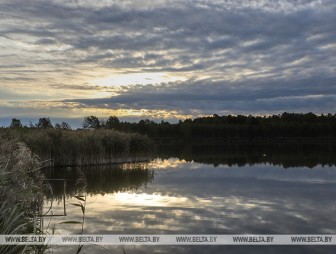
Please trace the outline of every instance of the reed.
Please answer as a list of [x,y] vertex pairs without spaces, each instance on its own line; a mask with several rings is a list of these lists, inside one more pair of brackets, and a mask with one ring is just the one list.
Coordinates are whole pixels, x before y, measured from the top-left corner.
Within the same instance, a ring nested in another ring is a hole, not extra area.
[[65,166],[86,165],[109,164],[119,162],[123,162],[131,158],[141,158],[149,153],[153,148],[153,143],[145,136],[133,133],[125,133],[117,131],[100,129],[101,130],[79,130],[75,131],[71,130],[45,129],[31,129],[15,134],[30,148],[32,152],[38,155],[42,161],[49,161],[49,166]]
[[[39,169],[39,164],[37,158],[31,155],[31,151],[22,143],[17,142],[17,140],[0,139],[0,234],[20,234],[35,233],[34,217],[36,217],[43,201],[43,190],[44,178]],[[33,247],[17,246],[12,246],[0,245],[0,253],[14,253],[25,252],[29,253]]]
[[[25,216],[21,206],[18,204],[14,204],[16,205],[9,206],[7,202],[2,202],[2,204],[0,208],[0,234],[8,235],[13,234],[20,234],[25,232],[28,224]],[[17,253],[24,252],[24,247],[22,246],[16,246],[0,245],[0,253]]]

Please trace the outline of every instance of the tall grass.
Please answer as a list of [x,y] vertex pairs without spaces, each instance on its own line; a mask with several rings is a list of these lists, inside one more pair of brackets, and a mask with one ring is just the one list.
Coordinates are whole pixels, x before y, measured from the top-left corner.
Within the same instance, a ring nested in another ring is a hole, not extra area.
[[50,166],[64,166],[83,165],[108,164],[118,162],[122,162],[130,158],[135,158],[144,156],[153,149],[153,143],[145,136],[138,134],[120,132],[112,130],[82,130],[78,131],[49,129],[30,129],[19,135],[20,137],[34,153],[38,154],[42,160],[50,160]]
[[[26,232],[26,228],[28,224],[24,211],[22,211],[22,207],[18,204],[13,205],[9,206],[7,202],[2,202],[2,204],[0,208],[0,234],[6,235],[15,234],[20,234]],[[24,252],[24,247],[20,246],[19,246],[0,245],[0,253],[17,253]]]
[[[40,207],[43,200],[43,188],[44,178],[39,170],[39,165],[36,157],[32,156],[30,151],[25,145],[14,140],[5,140],[0,138],[0,234],[19,234],[34,233],[34,216],[37,216]],[[23,252],[29,249],[22,246],[12,246],[0,245],[0,253],[16,253]]]

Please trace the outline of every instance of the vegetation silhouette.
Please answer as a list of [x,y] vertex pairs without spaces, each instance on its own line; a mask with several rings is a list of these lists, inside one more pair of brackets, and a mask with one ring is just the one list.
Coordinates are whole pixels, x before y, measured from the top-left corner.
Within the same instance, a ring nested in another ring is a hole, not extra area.
[[311,113],[304,114],[294,113],[284,113],[280,115],[264,116],[246,116],[242,115],[232,116],[233,115],[221,116],[215,115],[208,117],[189,119],[173,124],[163,121],[159,124],[149,120],[142,120],[137,123],[121,122],[117,124],[113,125],[113,129],[144,134],[160,142],[166,142],[170,140],[178,140],[188,142],[206,142],[210,139],[215,142],[228,142],[234,143],[239,139],[249,142],[261,141],[284,142],[299,141],[305,139],[305,141],[310,140],[310,142],[319,142],[321,139],[334,142],[336,137],[336,114],[318,115]]
[[[176,140],[191,141],[199,142],[203,140],[214,140],[230,142],[234,142],[237,138],[249,141],[268,139],[272,139],[272,141],[283,141],[294,139],[298,140],[303,139],[309,139],[313,142],[318,141],[322,139],[334,142],[336,137],[336,114],[331,113],[318,115],[311,113],[289,113],[285,112],[281,114],[268,116],[236,115],[226,115],[220,116],[216,114],[212,116],[202,117],[191,119],[181,120],[177,123],[171,123],[164,121],[158,123],[148,119],[132,122],[121,121],[115,116],[111,116],[106,120],[101,120],[95,116],[88,116],[84,118],[82,125],[84,129],[111,129],[129,133],[136,133],[143,134],[158,141]],[[49,118],[39,118],[38,124],[22,127],[20,119],[13,118],[10,128],[53,128]],[[59,129],[71,129],[70,125],[63,121],[62,124],[54,125]]]

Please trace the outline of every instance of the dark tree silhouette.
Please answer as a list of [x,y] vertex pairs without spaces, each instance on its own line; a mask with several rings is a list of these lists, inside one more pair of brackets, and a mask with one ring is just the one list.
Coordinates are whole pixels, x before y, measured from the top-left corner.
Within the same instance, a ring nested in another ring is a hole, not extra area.
[[66,130],[70,130],[72,129],[70,125],[68,123],[64,122],[60,123],[62,124],[57,123],[55,124],[55,128],[58,129]]
[[105,127],[108,129],[118,129],[119,125],[120,125],[120,121],[119,121],[118,117],[114,116],[110,116],[106,122]]
[[95,116],[88,116],[86,117],[85,117],[82,125],[84,129],[97,129],[101,127],[101,124],[99,119]]
[[42,117],[44,118],[39,118],[39,120],[36,126],[38,128],[42,128],[46,129],[47,128],[53,128],[53,125],[52,125],[50,120],[49,117],[47,118]]
[[211,116],[192,119],[181,120],[174,125],[164,121],[157,123],[147,119],[141,120],[137,123],[121,122],[113,125],[115,129],[122,131],[135,132],[145,134],[154,139],[175,139],[188,141],[189,140],[204,140],[208,139],[220,141],[229,141],[236,138],[243,139],[282,139],[321,138],[336,138],[336,114],[316,115],[312,113],[303,114],[297,113],[284,113],[279,115],[265,116],[226,115],[222,116],[215,114]]
[[21,128],[22,126],[21,120],[19,119],[13,118],[10,125],[10,128]]

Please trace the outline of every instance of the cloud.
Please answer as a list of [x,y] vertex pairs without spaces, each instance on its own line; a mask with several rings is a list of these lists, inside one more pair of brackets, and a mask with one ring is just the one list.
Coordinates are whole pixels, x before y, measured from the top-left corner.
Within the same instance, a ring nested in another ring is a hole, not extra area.
[[336,86],[330,87],[333,79],[326,78],[316,80],[310,78],[299,80],[273,80],[272,83],[255,79],[246,80],[243,82],[229,82],[205,80],[190,82],[181,82],[177,84],[169,84],[138,86],[129,87],[128,89],[118,95],[108,98],[80,99],[63,101],[67,103],[74,102],[78,103],[83,107],[120,109],[131,108],[137,110],[145,109],[150,110],[174,110],[186,115],[196,111],[202,114],[213,114],[214,112],[251,114],[256,113],[267,113],[289,111],[297,111],[321,113],[328,109],[332,112],[336,110],[334,103],[336,96]]
[[[188,1],[118,1],[108,0],[96,2],[55,0],[51,1],[27,0],[24,6],[17,0],[0,2],[0,41],[2,48],[0,70],[0,82],[7,88],[20,86],[37,87],[33,93],[25,95],[27,100],[43,97],[45,90],[57,94],[56,100],[66,103],[75,100],[85,107],[145,110],[174,110],[181,113],[213,114],[211,111],[256,113],[260,112],[271,113],[283,110],[290,111],[300,110],[305,111],[328,112],[336,110],[331,103],[334,99],[336,50],[336,18],[335,13],[336,5],[334,1],[295,0],[277,1],[264,0],[260,1],[206,0]],[[169,83],[136,86],[136,82],[122,88],[115,88],[113,83],[98,88],[92,81],[96,79],[103,79],[115,73],[156,73],[182,77],[183,82],[175,80]],[[110,91],[114,96],[107,96]],[[61,89],[68,92],[60,93]]]

